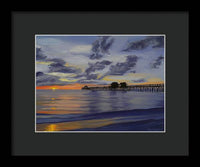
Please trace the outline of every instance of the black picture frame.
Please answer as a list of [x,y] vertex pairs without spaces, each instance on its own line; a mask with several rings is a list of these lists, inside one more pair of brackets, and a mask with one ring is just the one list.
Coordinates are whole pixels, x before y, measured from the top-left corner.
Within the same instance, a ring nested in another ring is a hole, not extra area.
[[[12,131],[11,136],[11,153],[13,156],[28,155],[36,156],[47,155],[65,156],[78,155],[112,155],[141,156],[158,155],[167,156],[171,155],[176,156],[187,156],[189,153],[189,135],[188,84],[189,34],[189,13],[187,12],[11,12],[12,21],[11,23],[12,39],[12,98],[11,127]],[[93,134],[89,133],[39,134],[34,132],[35,97],[34,74],[35,70],[34,47],[34,38],[35,34],[71,34],[166,34],[166,122],[166,133],[157,134],[155,133],[117,133],[113,134],[103,133]]]

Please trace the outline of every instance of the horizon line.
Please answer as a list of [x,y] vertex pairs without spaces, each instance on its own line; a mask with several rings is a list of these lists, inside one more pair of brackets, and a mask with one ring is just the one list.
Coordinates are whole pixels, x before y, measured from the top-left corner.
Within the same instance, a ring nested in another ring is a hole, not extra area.
[[[89,84],[85,83],[87,84],[81,83],[73,83],[75,84],[61,85],[46,85],[36,86],[36,90],[46,89],[50,90],[55,89],[53,90],[58,89],[67,89],[76,90],[74,89],[78,90],[83,88],[82,87],[86,86],[91,87],[91,86],[93,87],[97,86],[95,87],[99,86],[100,87],[108,86],[111,84],[95,84],[87,83]],[[163,82],[150,82],[146,83],[141,83],[127,84],[127,86],[142,85],[160,84],[166,84]]]

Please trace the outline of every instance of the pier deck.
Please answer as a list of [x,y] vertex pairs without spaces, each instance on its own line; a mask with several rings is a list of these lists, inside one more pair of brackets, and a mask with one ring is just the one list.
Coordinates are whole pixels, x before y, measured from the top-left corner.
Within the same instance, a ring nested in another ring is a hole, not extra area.
[[108,90],[123,91],[151,91],[164,92],[164,84],[149,84],[147,85],[131,85],[124,88],[119,87],[117,88],[113,88],[109,86],[101,87],[88,87],[86,86],[81,89],[85,90],[102,90],[106,91],[106,90],[110,91]]

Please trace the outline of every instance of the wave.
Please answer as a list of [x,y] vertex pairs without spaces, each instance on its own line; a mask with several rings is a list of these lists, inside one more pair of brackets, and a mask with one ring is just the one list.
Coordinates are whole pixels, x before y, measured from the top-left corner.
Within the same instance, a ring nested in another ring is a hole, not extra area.
[[52,123],[69,122],[85,120],[105,119],[113,119],[115,118],[122,119],[126,118],[127,121],[129,117],[132,120],[146,120],[157,119],[155,120],[163,119],[164,117],[164,108],[151,108],[149,109],[141,109],[127,110],[117,111],[96,113],[92,113],[75,115],[76,114],[59,115],[41,114],[36,114],[41,116],[43,117],[39,118],[37,116],[37,124],[48,123]]
[[164,120],[162,119],[147,119],[149,120],[145,120],[130,122],[132,121],[128,122],[114,123],[113,124],[100,127],[96,128],[85,128],[73,130],[74,131],[164,131]]

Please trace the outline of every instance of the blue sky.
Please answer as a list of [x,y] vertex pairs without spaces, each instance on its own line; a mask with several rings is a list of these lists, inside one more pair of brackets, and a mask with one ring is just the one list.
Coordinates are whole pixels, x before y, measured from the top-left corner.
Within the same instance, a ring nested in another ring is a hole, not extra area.
[[36,35],[36,82],[37,86],[50,85],[64,85],[76,83],[91,84],[109,84],[114,81],[121,82],[126,82],[130,84],[153,82],[160,82],[164,81],[164,36],[123,36],[116,36],[114,35],[110,36],[106,35],[102,36],[98,35],[86,36],[61,36],[63,35],[55,36],[48,35],[50,36]]

